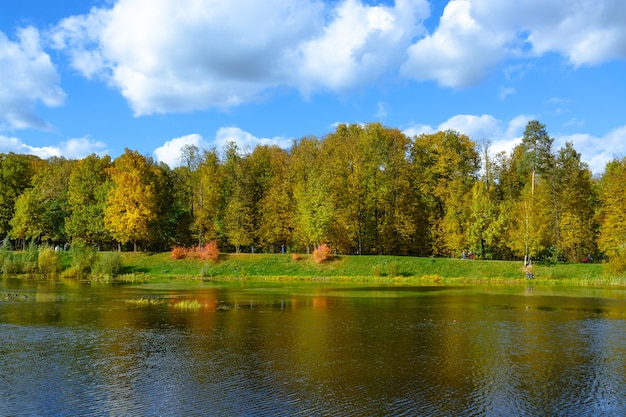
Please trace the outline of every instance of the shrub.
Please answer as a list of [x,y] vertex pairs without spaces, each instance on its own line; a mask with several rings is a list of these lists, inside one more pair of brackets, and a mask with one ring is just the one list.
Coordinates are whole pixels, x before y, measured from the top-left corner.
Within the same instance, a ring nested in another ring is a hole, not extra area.
[[23,273],[24,269],[22,260],[17,256],[13,254],[8,254],[10,255],[5,256],[2,263],[1,268],[2,266],[2,273],[10,275],[15,275]]
[[100,253],[94,266],[93,270],[96,274],[103,275],[107,275],[113,277],[117,276],[121,272],[122,268],[122,258],[120,253],[116,252],[104,252]]
[[296,253],[292,253],[291,256],[292,261],[297,261],[301,259],[300,255]]
[[372,267],[372,275],[378,277],[382,276],[382,265],[378,264],[377,264],[373,266]]
[[180,259],[184,259],[187,255],[187,249],[183,247],[179,246],[175,246],[172,250],[171,255],[172,259],[176,260]]
[[611,275],[616,277],[620,277],[626,275],[626,251],[622,252],[609,258],[609,262],[604,266],[606,272],[607,272]]
[[388,275],[391,277],[395,277],[400,275],[399,272],[399,266],[397,262],[390,262],[387,267],[388,271]]
[[35,243],[31,241],[22,255],[22,272],[28,274],[32,274],[37,272],[38,263],[39,251]]
[[216,240],[212,240],[212,241],[205,244],[203,252],[204,257],[200,259],[207,260],[212,260],[213,262],[217,262],[219,258],[219,250],[218,245]]
[[313,256],[315,263],[319,264],[326,261],[332,260],[332,250],[329,245],[325,244],[322,244],[317,248],[313,251]]
[[203,246],[194,246],[188,249],[183,247],[177,246],[172,249],[171,255],[172,259],[184,259],[186,258],[191,259],[210,260],[214,262],[217,262],[219,258],[219,250],[218,245],[216,240],[207,243]]
[[41,248],[39,252],[38,259],[38,268],[39,272],[45,276],[54,276],[58,275],[61,270],[61,261],[58,252],[51,248],[46,246]]
[[72,243],[70,250],[71,258],[71,267],[75,272],[75,276],[82,277],[90,273],[97,257],[97,254],[94,248],[88,245],[83,240],[77,240]]

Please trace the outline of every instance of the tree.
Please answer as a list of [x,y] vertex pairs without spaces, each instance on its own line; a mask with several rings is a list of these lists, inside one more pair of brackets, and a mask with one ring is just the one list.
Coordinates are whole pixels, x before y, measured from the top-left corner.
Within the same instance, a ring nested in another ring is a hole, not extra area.
[[[555,167],[555,159],[552,149],[553,139],[549,137],[544,125],[535,120],[528,122],[523,135],[521,146],[523,156],[519,168],[531,173],[530,198],[525,203],[526,207],[525,216],[531,216],[525,219],[526,230],[525,259],[528,259],[531,254],[531,235],[535,235],[534,241],[544,247],[548,245],[550,241],[555,240],[557,245],[560,238],[558,229],[559,219],[556,184],[554,173]],[[535,192],[538,174],[541,178],[543,194],[538,208],[535,204]],[[539,213],[543,217],[542,222],[535,213]],[[552,232],[554,237],[549,236]]]
[[257,151],[264,154],[265,163],[256,164],[258,169],[262,169],[268,176],[257,176],[263,180],[260,185],[264,191],[257,201],[258,225],[258,243],[261,248],[273,252],[283,246],[288,246],[292,243],[293,223],[293,212],[294,204],[292,186],[288,178],[287,172],[289,161],[289,153],[275,146],[270,147],[264,146],[256,149],[252,156],[260,159]]
[[600,250],[610,257],[614,257],[623,254],[626,250],[626,212],[626,157],[619,160],[615,159],[607,163],[604,174],[601,177],[599,190],[600,204],[599,218],[600,228],[600,234],[598,240],[598,245]]
[[453,256],[467,243],[465,239],[469,216],[470,193],[480,165],[475,145],[467,136],[449,130],[429,135],[425,134],[414,138],[411,156],[413,161],[414,179],[417,188],[416,193],[423,197],[422,203],[428,220],[427,228],[419,238],[423,240],[422,247],[430,248],[433,254],[441,256]]
[[101,244],[111,240],[110,234],[105,227],[104,218],[104,211],[108,193],[111,186],[111,182],[107,171],[111,165],[111,158],[107,155],[101,158],[94,153],[78,161],[69,178],[68,195],[69,216],[65,220],[67,233],[70,237],[82,239],[89,244]]
[[223,214],[225,206],[225,201],[223,192],[224,176],[224,171],[215,149],[204,152],[198,167],[198,188],[197,193],[194,197],[194,228],[198,236],[198,241],[200,245],[204,242],[220,239],[221,237],[220,233],[223,228]]
[[317,246],[329,237],[329,233],[333,219],[333,211],[329,197],[329,182],[322,175],[323,171],[328,170],[328,165],[321,156],[321,143],[316,137],[305,137],[294,143],[291,149],[291,154],[289,170],[289,180],[293,185],[293,194],[295,207],[294,214],[294,240],[310,254],[311,246]]
[[161,173],[152,162],[137,152],[126,149],[124,154],[115,159],[112,166],[107,170],[113,182],[113,186],[108,194],[105,212],[105,226],[115,240],[122,244],[132,242],[136,251],[138,242],[150,241],[152,231],[150,225],[157,219],[158,207],[157,182]]
[[12,153],[7,154],[0,154],[0,237],[5,237],[11,232],[11,227],[10,223],[15,213],[15,207],[18,197],[28,189],[32,187],[31,182],[33,175],[46,163],[37,157],[32,155],[23,155]]
[[11,221],[12,229],[11,235],[15,238],[41,240],[46,242],[57,243],[66,241],[65,220],[69,213],[67,194],[69,178],[75,162],[55,157],[46,161],[46,165],[39,170],[31,179],[32,187],[18,197],[15,215]]
[[574,150],[572,143],[568,142],[559,152],[557,160],[557,183],[559,184],[560,220],[559,228],[561,237],[559,251],[569,259],[578,262],[596,250],[596,243],[597,226],[595,220],[595,208],[598,204],[591,173],[586,164],[581,161],[581,155]]
[[237,254],[243,246],[253,246],[256,229],[254,228],[255,208],[254,191],[253,182],[246,157],[242,157],[239,153],[239,148],[232,142],[227,145],[225,150],[226,158],[224,165],[224,202],[223,233],[230,244],[234,246]]

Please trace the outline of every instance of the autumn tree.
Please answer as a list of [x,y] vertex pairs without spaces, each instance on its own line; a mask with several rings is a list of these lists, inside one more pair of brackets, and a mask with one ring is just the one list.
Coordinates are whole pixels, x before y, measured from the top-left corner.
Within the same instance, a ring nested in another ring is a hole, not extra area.
[[223,232],[227,240],[235,249],[236,253],[240,252],[242,246],[253,246],[256,231],[254,227],[255,211],[254,190],[253,181],[247,160],[247,156],[242,156],[236,143],[232,142],[226,145],[224,167],[224,202]]
[[431,253],[442,256],[453,256],[467,244],[466,240],[469,217],[469,203],[472,199],[470,195],[479,167],[479,157],[474,144],[467,136],[450,130],[433,134],[425,134],[415,137],[411,153],[413,163],[415,187],[425,209],[424,214],[429,228],[419,238],[424,240],[422,247],[430,248]]
[[334,214],[329,197],[328,184],[328,175],[323,175],[324,171],[329,170],[328,162],[321,157],[321,143],[316,137],[305,137],[294,143],[291,149],[288,176],[293,185],[294,211],[293,215],[294,221],[294,241],[309,253],[313,247],[318,245],[328,238]]
[[162,174],[151,161],[137,152],[126,149],[124,154],[115,159],[112,166],[107,170],[114,184],[108,194],[104,220],[106,229],[110,232],[114,239],[121,244],[132,242],[136,251],[138,242],[150,241],[153,230],[149,228],[156,219],[158,210],[157,182]]
[[273,252],[279,250],[283,245],[287,247],[292,243],[294,201],[291,183],[288,176],[289,156],[288,152],[275,146],[262,146],[257,148],[251,156],[259,161],[254,164],[259,174],[252,173],[258,180],[258,186],[264,191],[258,195],[257,210],[258,233],[257,237],[259,246],[267,251]]
[[599,249],[605,253],[610,258],[625,254],[626,250],[626,212],[626,158],[615,159],[607,163],[604,173],[601,178],[599,187],[600,207],[599,213],[600,233],[598,240]]
[[225,196],[223,192],[224,176],[224,170],[215,149],[203,153],[198,166],[198,186],[196,194],[194,196],[194,221],[193,228],[196,232],[198,241],[200,245],[204,242],[212,241],[221,238],[220,230],[223,230],[223,214],[225,207]]
[[596,192],[591,172],[586,164],[581,161],[581,154],[574,149],[573,144],[569,142],[560,150],[556,163],[556,175],[559,186],[560,238],[560,244],[559,251],[565,255],[567,259],[577,262],[596,251],[596,241],[597,227],[595,219],[595,209],[598,205]]

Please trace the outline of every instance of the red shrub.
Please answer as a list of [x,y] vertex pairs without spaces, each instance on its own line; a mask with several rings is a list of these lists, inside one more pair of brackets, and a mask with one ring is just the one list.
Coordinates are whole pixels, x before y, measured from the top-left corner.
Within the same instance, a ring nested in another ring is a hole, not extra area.
[[219,250],[218,245],[216,240],[212,240],[212,241],[205,244],[202,251],[202,258],[200,259],[207,260],[212,260],[213,262],[217,262],[219,257]]
[[175,246],[171,251],[171,255],[172,259],[176,260],[179,259],[184,259],[187,255],[187,249],[183,247],[179,246]]
[[207,243],[203,246],[194,246],[190,248],[186,248],[177,246],[172,249],[171,255],[172,259],[191,259],[210,260],[217,262],[219,255],[219,250],[218,245],[216,240]]
[[313,251],[313,255],[314,261],[318,264],[332,259],[332,250],[326,243],[322,244],[317,248]]

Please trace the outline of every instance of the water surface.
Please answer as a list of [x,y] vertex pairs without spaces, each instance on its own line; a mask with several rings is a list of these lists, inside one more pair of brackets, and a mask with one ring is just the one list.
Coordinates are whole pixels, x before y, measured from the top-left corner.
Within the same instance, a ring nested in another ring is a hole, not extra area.
[[52,283],[32,283],[4,279],[0,286],[0,415],[274,415],[317,415],[532,416],[543,415],[579,416],[626,415],[626,296],[623,290],[514,287],[422,287],[352,286],[332,284],[254,284],[206,285],[184,290],[133,288],[126,286],[90,286]]

